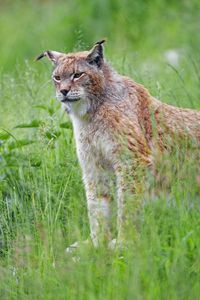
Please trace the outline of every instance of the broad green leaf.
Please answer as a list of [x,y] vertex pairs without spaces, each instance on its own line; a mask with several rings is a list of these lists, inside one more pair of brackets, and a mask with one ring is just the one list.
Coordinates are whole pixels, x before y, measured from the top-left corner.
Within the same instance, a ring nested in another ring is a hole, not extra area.
[[16,126],[15,125],[15,129],[18,128],[37,128],[41,126],[44,122],[40,120],[35,120],[37,119],[33,120],[29,123],[23,123]]
[[8,140],[9,139],[11,135],[7,132],[3,130],[0,130],[0,140]]
[[21,140],[15,141],[9,144],[8,146],[9,150],[12,150],[17,148],[21,148],[21,147],[29,145],[34,143],[36,141],[31,140],[23,139]]

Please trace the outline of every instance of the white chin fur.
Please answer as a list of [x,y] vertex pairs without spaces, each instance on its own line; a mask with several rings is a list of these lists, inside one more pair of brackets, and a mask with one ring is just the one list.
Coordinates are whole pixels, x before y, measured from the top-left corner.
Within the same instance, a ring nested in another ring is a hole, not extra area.
[[85,99],[81,99],[79,100],[74,102],[70,102],[62,103],[62,106],[68,113],[77,117],[83,117],[88,111],[90,106],[89,105],[89,101]]

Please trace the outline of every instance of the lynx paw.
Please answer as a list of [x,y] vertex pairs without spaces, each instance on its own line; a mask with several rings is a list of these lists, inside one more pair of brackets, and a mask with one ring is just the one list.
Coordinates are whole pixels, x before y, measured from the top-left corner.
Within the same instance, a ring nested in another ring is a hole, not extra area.
[[68,247],[65,249],[65,253],[69,254],[73,253],[77,250],[83,245],[87,245],[89,244],[89,240],[84,240],[86,241],[79,241],[81,242],[76,241],[76,242],[72,244]]
[[121,251],[125,249],[126,247],[126,246],[123,240],[116,239],[112,239],[108,244],[108,249],[114,251],[112,250],[117,250]]
[[113,250],[115,250],[117,245],[117,240],[116,239],[112,239],[108,244],[108,249]]

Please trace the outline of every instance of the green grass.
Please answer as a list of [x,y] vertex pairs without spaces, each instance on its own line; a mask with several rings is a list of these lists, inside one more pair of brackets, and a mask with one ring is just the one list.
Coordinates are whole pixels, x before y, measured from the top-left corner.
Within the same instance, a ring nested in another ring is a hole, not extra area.
[[[63,50],[84,49],[90,47],[92,43],[106,36],[109,40],[105,47],[106,56],[120,73],[128,75],[146,86],[152,94],[167,102],[178,106],[200,108],[200,60],[199,51],[200,39],[199,32],[200,8],[199,1],[157,1],[110,1],[20,1],[0,1],[0,35],[1,39],[0,58],[0,237],[0,299],[81,299],[89,300],[104,299],[152,299],[195,300],[200,298],[200,214],[199,168],[199,151],[191,151],[178,148],[164,157],[158,159],[158,173],[154,179],[149,173],[145,182],[145,191],[141,198],[143,205],[137,217],[137,235],[131,224],[128,229],[127,247],[122,253],[109,251],[103,247],[96,250],[89,245],[83,245],[78,252],[76,259],[65,253],[65,248],[77,240],[85,240],[89,235],[86,202],[81,176],[81,171],[77,160],[71,124],[55,99],[50,79],[51,67],[48,62],[35,63],[33,58],[46,49]],[[180,56],[178,65],[170,66],[165,53],[171,49],[177,50]]]

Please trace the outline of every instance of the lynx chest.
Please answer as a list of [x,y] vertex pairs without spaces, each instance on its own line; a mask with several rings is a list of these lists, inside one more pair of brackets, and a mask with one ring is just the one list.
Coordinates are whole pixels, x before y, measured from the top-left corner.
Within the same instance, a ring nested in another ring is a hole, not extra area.
[[115,160],[113,154],[115,151],[116,146],[110,134],[103,125],[99,125],[87,122],[88,121],[72,118],[73,127],[74,131],[74,135],[76,143],[76,147],[78,158],[83,169],[93,175],[95,169],[97,171],[105,170],[105,169],[109,170],[113,169],[113,164],[114,166]]

